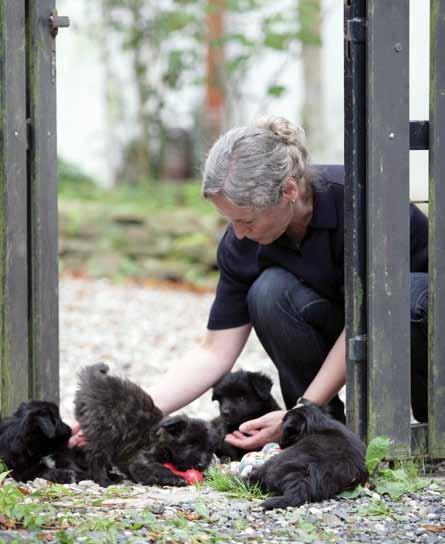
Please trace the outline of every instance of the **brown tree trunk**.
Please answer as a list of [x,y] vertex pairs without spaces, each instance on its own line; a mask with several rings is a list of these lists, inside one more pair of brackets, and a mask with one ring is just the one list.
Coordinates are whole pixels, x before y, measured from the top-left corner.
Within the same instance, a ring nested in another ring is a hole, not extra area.
[[307,141],[309,149],[313,152],[322,149],[323,118],[323,114],[321,56],[321,0],[299,0],[298,9],[300,28],[303,34],[302,51],[303,74],[304,84],[304,104],[301,113],[301,123],[307,134]]
[[207,72],[206,95],[205,102],[207,141],[212,144],[221,133],[223,124],[223,114],[225,102],[225,83],[222,76],[224,69],[224,48],[222,43],[217,41],[222,39],[224,32],[224,12],[222,0],[208,0],[208,12],[206,18],[207,33],[206,31],[207,55],[206,67]]

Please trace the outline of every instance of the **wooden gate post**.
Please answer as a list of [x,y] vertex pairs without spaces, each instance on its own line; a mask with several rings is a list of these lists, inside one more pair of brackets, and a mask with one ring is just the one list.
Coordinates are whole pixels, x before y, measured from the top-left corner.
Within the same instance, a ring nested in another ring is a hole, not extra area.
[[445,458],[445,336],[444,332],[445,314],[445,121],[445,73],[444,62],[445,40],[445,0],[432,0],[430,11],[430,127],[429,140],[430,145],[429,162],[430,169],[429,184],[429,270],[430,274],[429,281],[429,408],[428,441],[430,455],[434,458]]
[[0,376],[1,416],[12,412],[23,399],[36,398],[59,402],[58,298],[57,192],[56,109],[56,73],[55,40],[58,27],[68,25],[68,18],[56,16],[54,0],[0,0],[0,219]]
[[387,2],[368,0],[367,57],[367,209],[368,246],[367,250],[368,280],[368,439],[383,434],[392,438],[393,456],[406,456],[411,454],[410,401],[410,307],[409,274],[410,251],[409,238],[409,24],[409,2],[402,0]]
[[28,36],[27,50],[28,60],[28,95],[27,100],[30,143],[28,150],[28,184],[29,250],[30,320],[30,388],[33,397],[59,402],[59,353],[58,330],[58,240],[57,189],[56,94],[56,73],[55,28],[52,32],[48,21],[55,7],[55,0],[26,0]]
[[29,354],[28,311],[27,223],[27,167],[26,154],[27,138],[26,115],[26,68],[25,45],[25,2],[19,0],[12,2],[0,0],[0,202],[0,334],[1,380],[0,384],[1,416],[7,414],[28,396],[29,386],[28,358]]

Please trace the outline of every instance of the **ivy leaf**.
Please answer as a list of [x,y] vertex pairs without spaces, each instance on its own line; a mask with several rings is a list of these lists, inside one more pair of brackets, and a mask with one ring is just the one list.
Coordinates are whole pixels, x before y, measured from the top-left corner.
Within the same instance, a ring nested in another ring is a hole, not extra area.
[[370,474],[375,470],[378,465],[388,453],[391,443],[390,439],[387,437],[375,437],[369,444],[367,449],[365,461],[367,469]]

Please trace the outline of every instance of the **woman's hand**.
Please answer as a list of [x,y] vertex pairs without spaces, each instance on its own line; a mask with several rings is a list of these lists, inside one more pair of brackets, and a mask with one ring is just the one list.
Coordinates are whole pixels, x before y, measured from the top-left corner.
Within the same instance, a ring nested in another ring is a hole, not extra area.
[[236,447],[247,450],[252,450],[261,447],[270,442],[276,442],[280,439],[282,431],[282,420],[287,411],[283,410],[278,410],[269,413],[259,418],[242,423],[238,430],[225,436],[225,441]]
[[84,435],[80,427],[79,423],[76,422],[72,427],[71,432],[72,430],[72,434],[69,440],[68,445],[70,447],[84,446],[86,444],[86,440]]

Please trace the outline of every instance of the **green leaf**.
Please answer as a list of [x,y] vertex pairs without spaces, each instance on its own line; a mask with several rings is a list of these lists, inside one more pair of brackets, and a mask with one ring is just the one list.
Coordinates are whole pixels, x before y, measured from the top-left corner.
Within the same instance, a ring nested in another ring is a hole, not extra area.
[[347,490],[342,492],[338,496],[349,499],[354,499],[358,497],[364,490],[364,488],[360,485],[358,485],[355,489],[351,490]]
[[204,504],[200,502],[196,502],[195,507],[195,512],[202,518],[209,521],[210,515],[209,511]]
[[371,474],[388,453],[391,443],[390,439],[387,437],[377,437],[369,443],[366,454],[365,462],[369,473]]
[[289,33],[270,32],[265,35],[264,41],[264,45],[273,49],[278,50],[283,50],[287,47],[289,40]]
[[0,473],[0,486],[2,485],[4,481],[8,476],[11,472],[11,470],[7,470],[5,471]]
[[391,481],[381,480],[376,486],[376,491],[380,494],[388,494],[392,499],[396,500],[400,498],[403,494],[410,491],[410,487],[407,482],[399,481]]
[[286,87],[282,85],[270,85],[267,90],[267,94],[270,96],[279,97],[283,95],[286,91]]
[[389,514],[389,507],[383,499],[379,499],[375,500],[372,500],[368,505],[358,508],[358,513],[361,515],[376,519],[379,519],[385,517]]
[[229,73],[232,74],[237,71],[240,70],[246,66],[251,58],[250,55],[247,55],[243,54],[245,55],[240,55],[234,58],[229,62],[228,61],[227,68]]

